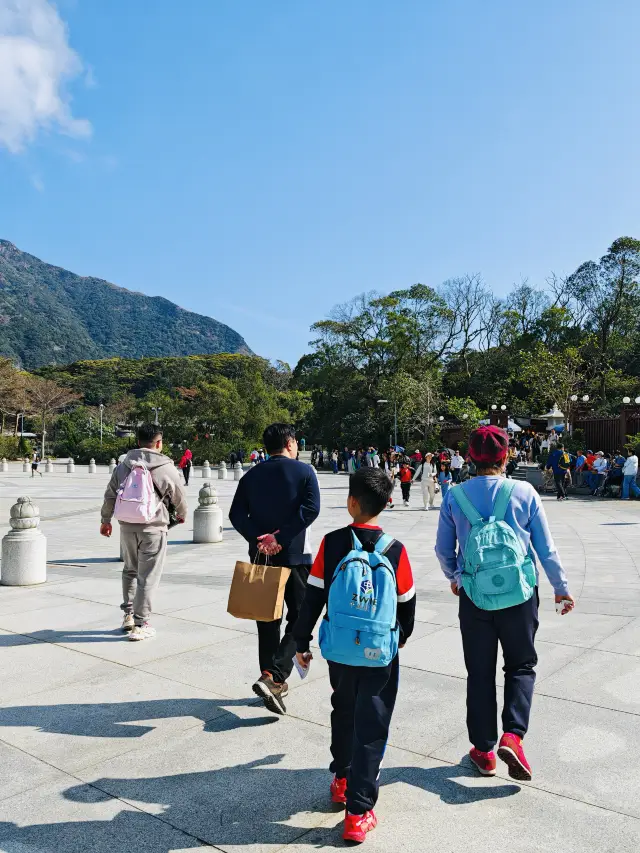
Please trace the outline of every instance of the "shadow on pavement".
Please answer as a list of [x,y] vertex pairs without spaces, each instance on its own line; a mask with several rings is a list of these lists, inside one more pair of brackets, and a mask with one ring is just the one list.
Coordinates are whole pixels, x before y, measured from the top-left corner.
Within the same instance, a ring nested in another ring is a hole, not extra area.
[[204,731],[211,731],[222,726],[226,730],[267,725],[277,722],[277,717],[272,715],[256,718],[242,719],[226,709],[236,707],[245,707],[258,703],[258,700],[246,699],[173,699],[130,702],[17,706],[0,708],[0,727],[33,727],[43,732],[77,736],[106,738],[110,737],[125,738],[141,737],[154,729],[151,725],[130,725],[138,720],[148,721],[184,717],[192,717],[205,723]]
[[[120,812],[111,820],[72,821],[19,827],[11,823],[0,824],[0,848],[10,850],[45,849],[63,853],[90,850],[94,853],[112,853],[114,845],[125,839],[128,847],[140,853],[166,853],[178,849],[203,848],[207,845],[288,845],[312,830],[314,846],[341,844],[339,826],[313,827],[340,811],[328,797],[329,772],[315,768],[289,769],[277,767],[285,755],[279,754],[241,764],[200,772],[139,778],[101,778],[90,784],[79,784],[64,791],[65,799],[84,806],[83,814],[90,813],[92,806],[112,802],[113,798],[132,801],[139,810],[144,803],[151,806],[150,812],[132,811],[124,802]],[[392,768],[382,772],[382,785],[401,781],[435,794],[448,804],[462,804],[510,796],[520,791],[517,785],[496,785],[490,782],[479,787],[468,787],[455,780],[472,774],[471,768],[442,766],[435,768]]]

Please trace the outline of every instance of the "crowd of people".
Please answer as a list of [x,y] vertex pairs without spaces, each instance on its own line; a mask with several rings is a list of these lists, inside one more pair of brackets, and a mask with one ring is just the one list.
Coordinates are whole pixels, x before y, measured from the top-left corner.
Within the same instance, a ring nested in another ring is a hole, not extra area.
[[567,489],[573,485],[578,488],[586,487],[592,497],[618,497],[623,500],[640,497],[640,489],[637,484],[638,466],[638,457],[632,449],[625,452],[617,450],[612,454],[608,453],[578,450],[576,454],[570,453],[560,442],[549,456],[544,468],[547,477],[542,487],[549,488],[553,480],[557,493],[557,499],[562,501],[568,498]]
[[[272,560],[289,570],[284,590],[285,620],[257,621],[257,663],[260,674],[252,688],[270,712],[285,715],[288,683],[295,666],[303,678],[312,664],[311,646],[316,624],[320,623],[318,645],[328,664],[331,689],[331,774],[328,797],[345,807],[343,838],[360,844],[375,827],[380,770],[399,687],[399,654],[413,633],[417,592],[406,546],[383,531],[381,516],[393,501],[394,481],[400,482],[404,502],[408,504],[412,483],[420,481],[426,510],[432,505],[437,488],[443,493],[434,550],[457,604],[467,677],[467,727],[471,748],[468,760],[482,776],[495,776],[498,758],[505,762],[512,779],[531,780],[533,772],[524,751],[534,690],[541,566],[554,592],[557,614],[566,615],[576,606],[537,491],[527,482],[506,477],[509,460],[523,451],[497,426],[483,426],[471,432],[466,456],[446,449],[408,454],[402,449],[333,452],[330,459],[350,473],[346,507],[351,523],[325,535],[314,557],[308,531],[320,514],[321,496],[315,468],[300,460],[294,427],[277,423],[264,432],[265,462],[252,467],[237,485],[228,518],[247,543],[251,564]],[[111,536],[113,516],[119,521],[123,556],[123,630],[131,640],[149,640],[155,633],[150,624],[153,602],[165,559],[168,527],[187,518],[186,494],[173,461],[162,453],[162,431],[157,425],[143,425],[138,432],[139,449],[130,451],[114,471],[105,494],[100,533]],[[638,457],[618,455],[614,461],[621,469],[624,491],[640,495],[636,482]],[[554,448],[548,462],[560,489],[572,462],[561,443]],[[595,454],[588,464],[579,453],[573,468],[584,478],[596,471],[599,487],[607,456]],[[499,645],[504,659],[502,735],[498,727],[495,678]]]

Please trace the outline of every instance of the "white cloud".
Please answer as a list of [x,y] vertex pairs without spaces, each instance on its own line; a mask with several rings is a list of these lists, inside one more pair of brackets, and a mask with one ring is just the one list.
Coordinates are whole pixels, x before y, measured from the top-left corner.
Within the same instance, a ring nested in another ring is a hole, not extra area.
[[79,56],[69,45],[67,30],[54,5],[48,0],[0,0],[0,145],[15,153],[19,152],[36,137],[39,130],[53,127],[70,136],[82,138],[91,134],[91,125],[87,120],[74,118],[72,114],[66,84],[83,73],[83,66]]
[[44,184],[41,178],[37,175],[32,175],[31,180],[32,186],[40,193],[44,192],[45,188]]

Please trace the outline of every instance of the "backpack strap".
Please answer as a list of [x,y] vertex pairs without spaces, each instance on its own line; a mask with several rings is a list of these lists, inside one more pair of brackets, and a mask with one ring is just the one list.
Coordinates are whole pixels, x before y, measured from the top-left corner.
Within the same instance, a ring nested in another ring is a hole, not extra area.
[[507,508],[516,484],[514,480],[505,478],[500,487],[496,496],[493,509],[493,515],[496,521],[503,521],[506,513]]
[[378,554],[385,555],[393,544],[395,540],[388,534],[383,533],[378,539],[375,544],[375,548],[374,549]]
[[475,508],[464,490],[464,485],[458,485],[448,491],[452,499],[454,499],[472,527],[482,522],[483,518]]
[[356,535],[353,529],[354,528],[351,529],[353,549],[356,550],[363,550],[362,544]]

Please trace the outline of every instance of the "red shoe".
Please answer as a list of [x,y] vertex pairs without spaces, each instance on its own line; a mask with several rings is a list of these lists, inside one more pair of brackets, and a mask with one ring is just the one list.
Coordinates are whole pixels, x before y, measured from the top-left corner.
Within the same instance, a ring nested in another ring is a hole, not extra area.
[[496,756],[493,751],[487,752],[483,752],[473,747],[470,752],[469,755],[472,762],[478,771],[484,776],[496,776]]
[[330,790],[332,802],[341,804],[345,804],[346,802],[347,779],[334,776],[334,777],[331,783]]
[[347,813],[345,817],[345,823],[343,835],[344,840],[362,844],[365,841],[367,833],[374,829],[377,824],[377,820],[373,810],[365,812],[363,815],[352,815]]
[[504,733],[501,738],[498,750],[498,757],[508,765],[509,771],[509,776],[519,781],[531,781],[532,777],[532,770],[525,756],[522,746],[522,739],[518,736],[512,733]]

